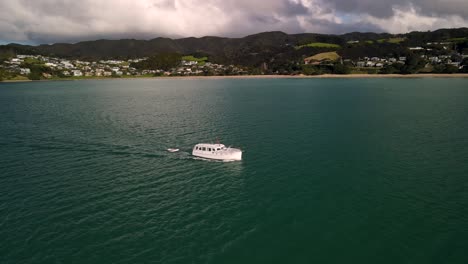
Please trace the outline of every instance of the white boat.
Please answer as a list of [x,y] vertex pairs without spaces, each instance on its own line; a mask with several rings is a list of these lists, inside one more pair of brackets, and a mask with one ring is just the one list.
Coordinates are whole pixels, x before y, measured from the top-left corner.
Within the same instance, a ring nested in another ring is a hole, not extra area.
[[170,152],[177,152],[180,150],[176,148],[168,148],[167,151]]
[[242,160],[242,150],[236,148],[226,147],[225,145],[217,143],[218,144],[201,143],[194,146],[192,153],[193,156],[209,159],[222,160]]

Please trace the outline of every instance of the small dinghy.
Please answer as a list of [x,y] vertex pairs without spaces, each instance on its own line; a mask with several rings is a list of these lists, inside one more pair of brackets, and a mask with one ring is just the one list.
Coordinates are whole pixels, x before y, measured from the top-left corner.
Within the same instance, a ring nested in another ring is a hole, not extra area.
[[171,153],[175,152],[178,152],[180,150],[176,148],[168,148],[167,151],[169,152],[173,152]]

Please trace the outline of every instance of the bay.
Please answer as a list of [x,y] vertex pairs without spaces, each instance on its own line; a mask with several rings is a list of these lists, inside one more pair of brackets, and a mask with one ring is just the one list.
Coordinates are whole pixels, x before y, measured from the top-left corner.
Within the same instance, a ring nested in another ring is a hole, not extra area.
[[[468,240],[468,81],[462,78],[344,79],[151,79],[0,83],[0,263],[355,263],[467,263],[466,248]],[[194,144],[202,142],[214,142],[218,137],[222,143],[244,149],[242,162],[212,162],[194,159],[190,154]],[[165,150],[172,147],[181,148],[179,153],[170,153]]]

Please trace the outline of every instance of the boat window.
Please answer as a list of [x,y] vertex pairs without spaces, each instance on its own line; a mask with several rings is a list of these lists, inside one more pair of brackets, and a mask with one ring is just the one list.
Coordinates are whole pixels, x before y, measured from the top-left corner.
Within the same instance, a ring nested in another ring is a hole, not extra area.
[[220,149],[221,148],[217,148],[218,152]]
[[204,147],[201,149],[204,151],[207,149]]

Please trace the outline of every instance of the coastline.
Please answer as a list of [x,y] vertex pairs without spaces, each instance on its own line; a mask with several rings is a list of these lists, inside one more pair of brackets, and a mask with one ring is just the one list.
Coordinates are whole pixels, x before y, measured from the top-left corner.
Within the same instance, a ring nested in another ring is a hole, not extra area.
[[142,77],[127,77],[123,78],[117,77],[89,78],[72,78],[54,79],[32,80],[6,80],[0,81],[0,83],[36,82],[53,81],[69,81],[92,80],[123,80],[146,79],[156,79],[160,80],[181,79],[189,80],[192,79],[325,79],[344,78],[342,79],[353,78],[468,78],[468,74],[464,73],[456,73],[452,74],[410,74],[406,75],[398,74],[347,74],[343,75],[335,74],[311,75],[236,75],[228,76],[230,75],[222,76],[175,76],[159,77],[161,76],[150,77],[146,76]]

